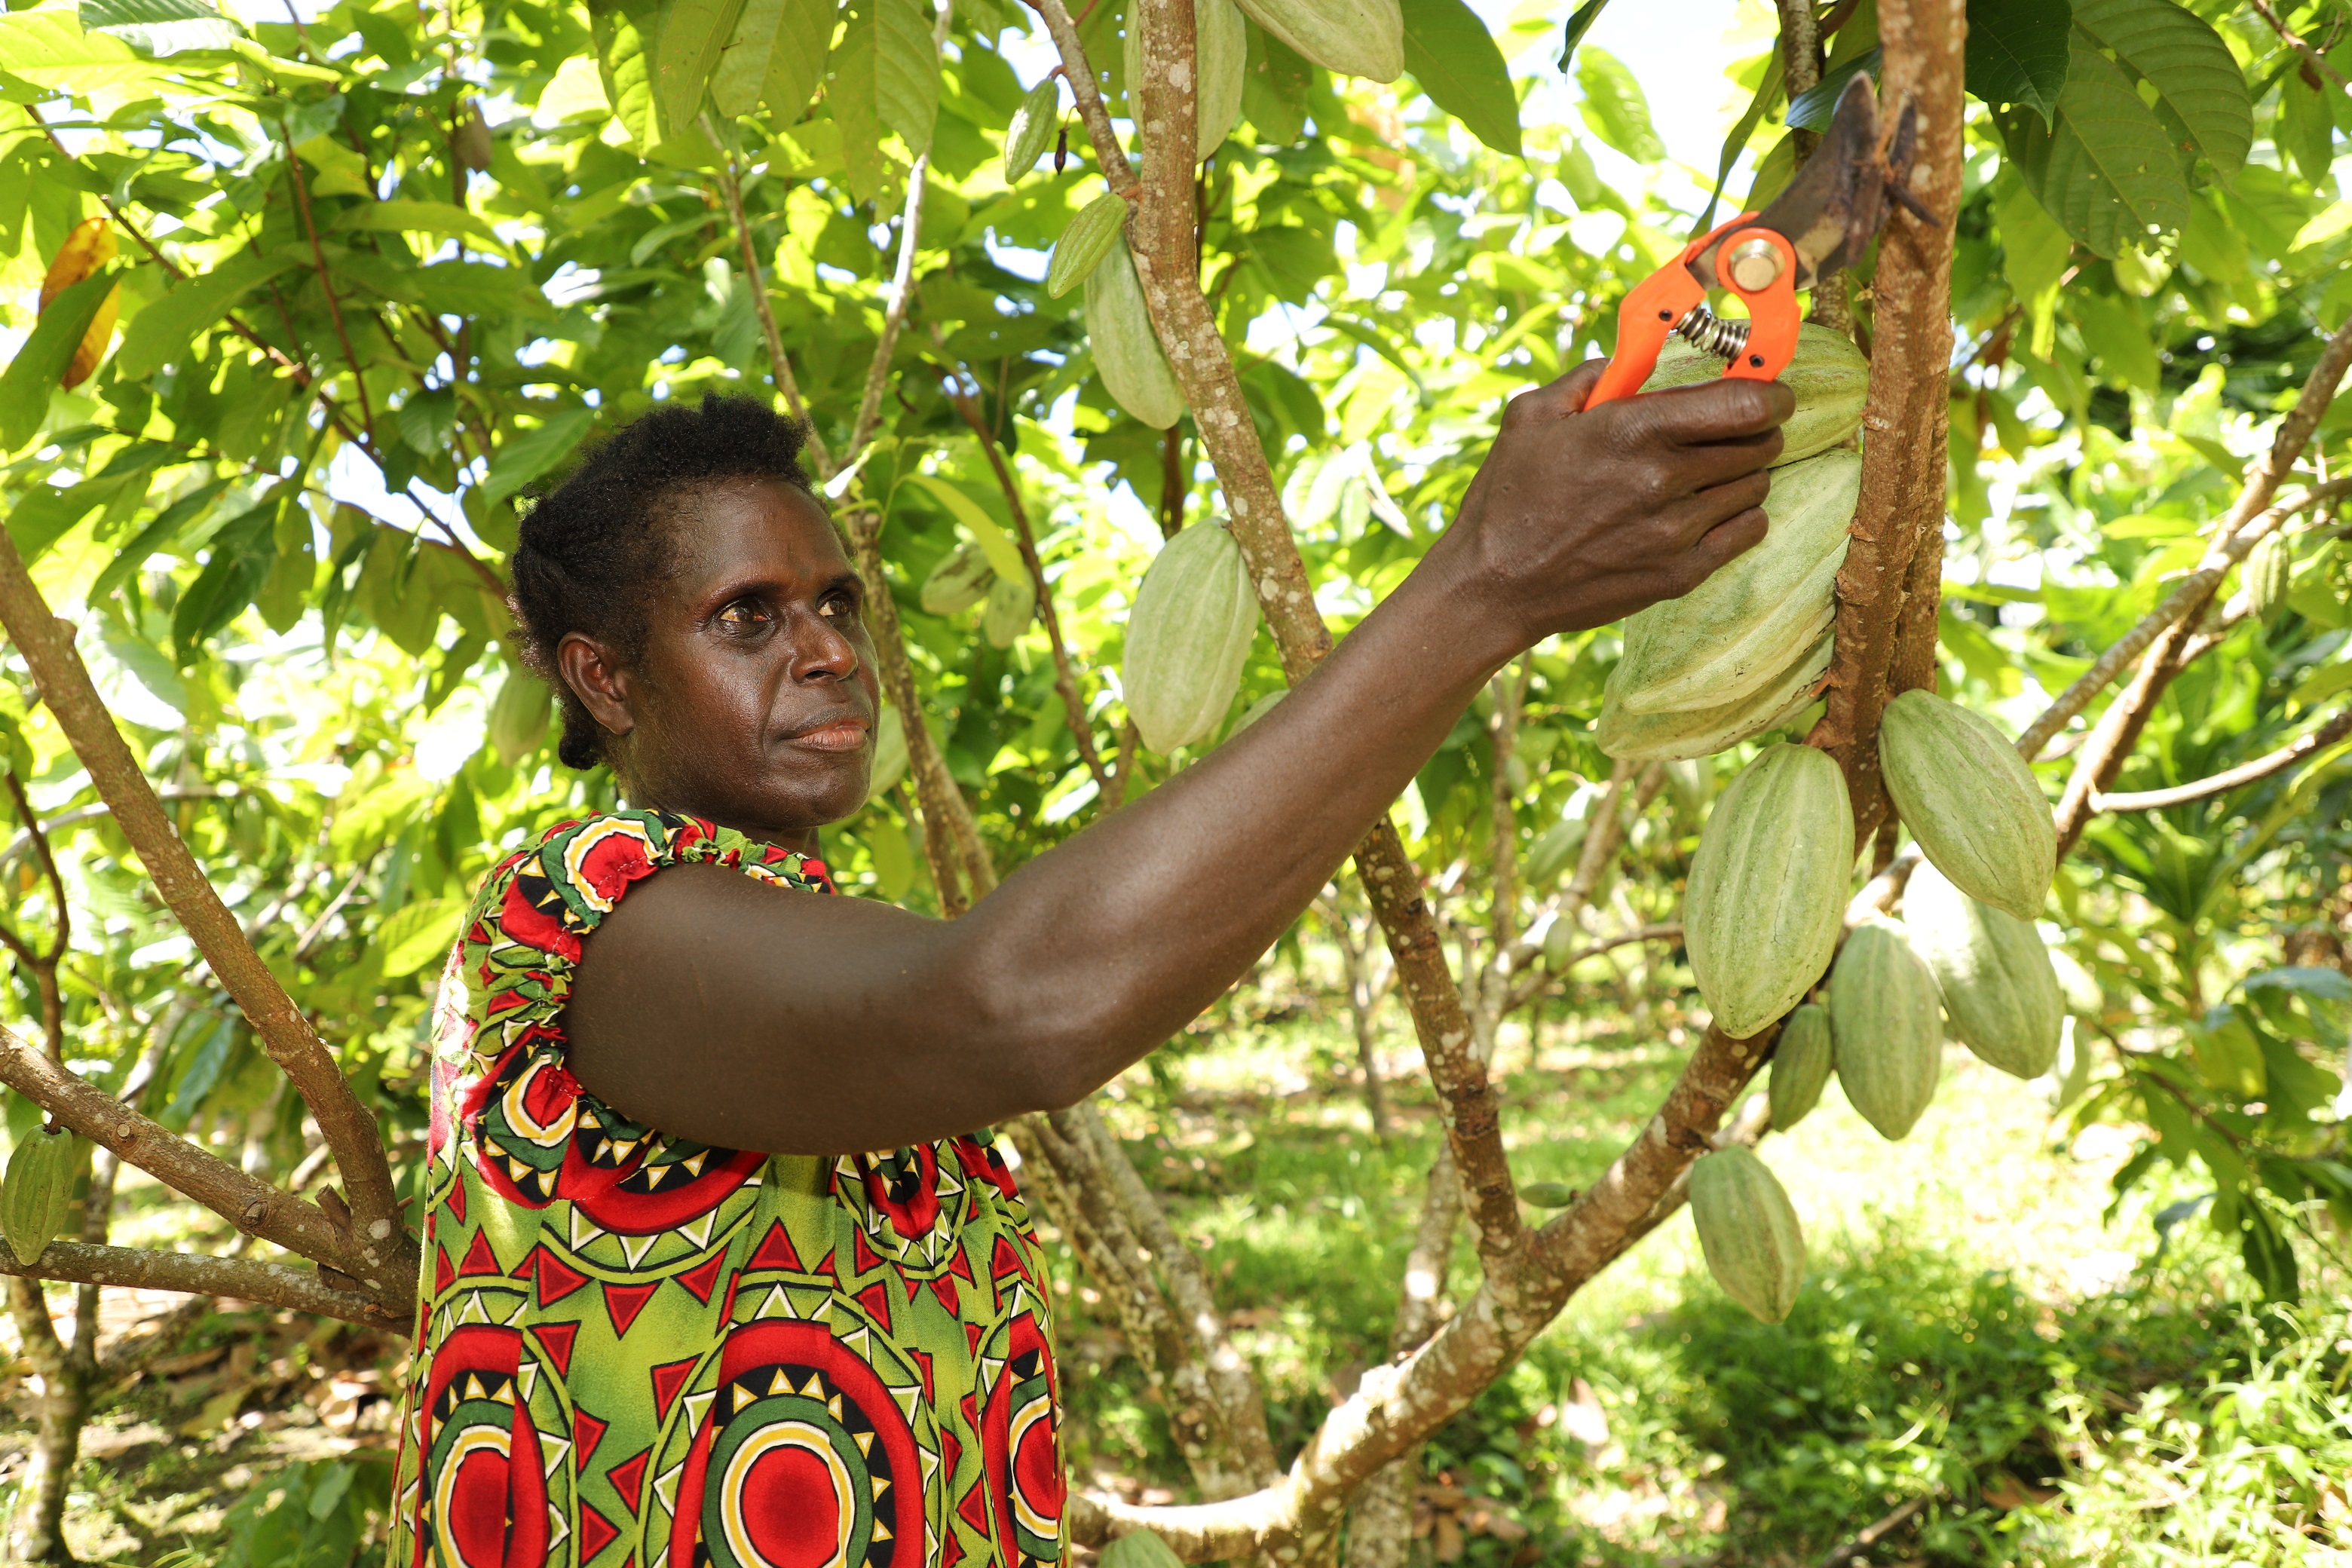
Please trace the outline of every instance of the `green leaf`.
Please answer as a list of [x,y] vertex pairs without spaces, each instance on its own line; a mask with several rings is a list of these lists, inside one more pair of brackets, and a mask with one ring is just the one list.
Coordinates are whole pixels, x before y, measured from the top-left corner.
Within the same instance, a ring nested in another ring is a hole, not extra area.
[[2114,296],[2077,292],[2069,295],[2076,321],[2091,357],[2089,368],[2101,376],[2154,395],[2158,391],[2161,368],[2158,347],[2132,303]]
[[2030,191],[2021,182],[1998,202],[1994,214],[2003,250],[2003,268],[2017,301],[2029,304],[2056,285],[2063,274],[2073,246],[2070,237]]
[[1876,81],[1883,52],[1879,46],[1874,46],[1828,71],[1816,85],[1798,95],[1790,103],[1784,121],[1791,128],[1817,131],[1825,131],[1831,121],[1838,98],[1854,76],[1867,71]]
[[2242,74],[2228,47],[2211,26],[2173,0],[2074,0],[2075,31],[2099,49],[2113,51],[2123,65],[2157,91],[2157,110],[2182,152],[2200,152],[2227,182],[2243,165],[2252,140],[2252,98]]
[[226,477],[215,479],[169,506],[120,551],[83,595],[87,603],[98,605],[151,558],[167,549],[188,526],[198,520],[234,479]]
[[1577,68],[1578,82],[1583,93],[1582,109],[1587,124],[1604,142],[1640,164],[1654,164],[1664,159],[1664,148],[1654,128],[1644,95],[1631,71],[1612,56],[1595,47],[1581,51]]
[[119,493],[122,486],[117,481],[87,481],[67,487],[41,484],[31,488],[9,512],[5,524],[7,534],[27,565],[37,560],[86,516]]
[[591,28],[604,79],[604,94],[615,116],[640,151],[657,145],[664,136],[653,71],[662,17],[658,7],[650,5],[610,4],[591,8]]
[[2071,0],[1969,0],[1965,58],[1966,89],[1995,108],[2017,104],[2033,109],[2048,125],[2054,114],[2068,69]]
[[160,68],[139,56],[127,43],[106,33],[86,33],[72,14],[46,8],[0,16],[0,70],[35,86],[68,89],[75,93],[152,79]]
[[1244,88],[1244,112],[1264,143],[1285,147],[1294,145],[1302,134],[1307,117],[1307,97],[1316,69],[1305,58],[1253,21],[1246,22],[1248,50]]
[[667,126],[679,129],[693,123],[698,112],[707,85],[732,33],[745,0],[673,0],[666,8],[656,61],[656,87]]
[[769,72],[776,36],[789,0],[746,0],[733,31],[726,42],[709,81],[713,107],[721,117],[734,119],[751,113],[760,104],[762,86]]
[[1570,16],[1563,29],[1561,52],[1558,60],[1559,68],[1565,72],[1570,66],[1575,50],[1586,34],[1597,20],[1608,0],[1585,0]]
[[887,167],[880,148],[884,132],[878,98],[879,46],[876,12],[880,5],[899,4],[901,0],[854,0],[844,33],[831,54],[832,76],[826,97],[834,121],[840,125],[847,187],[859,204],[874,201],[883,189]]
[[186,279],[141,310],[131,321],[114,357],[117,376],[131,380],[144,380],[190,348],[194,340],[219,321],[247,292],[301,264],[295,257],[284,255],[240,255],[203,276]]
[[2079,36],[2074,40],[2067,79],[2053,120],[2046,128],[2032,111],[2015,107],[1994,112],[2014,166],[2034,195],[2068,231],[2102,257],[2109,257],[2151,232],[2177,231],[2189,218],[2189,195],[2175,151],[2157,116],[2140,99],[2120,68],[2096,52]]
[[109,293],[119,285],[120,273],[106,268],[68,289],[52,300],[0,377],[0,450],[14,451],[38,432],[48,408],[50,393],[56,387]]
[[1019,546],[971,498],[948,480],[929,475],[911,474],[908,479],[929,494],[949,511],[971,535],[991,566],[1000,577],[1027,583],[1029,574]]
[[467,900],[459,898],[446,897],[408,903],[382,922],[374,933],[374,943],[383,954],[383,976],[388,979],[402,978],[446,955],[457,940]]
[[1139,1530],[1112,1541],[1102,1552],[1099,1559],[1100,1568],[1181,1568],[1181,1560],[1160,1537],[1148,1530]]
[[165,55],[186,49],[226,49],[243,34],[243,28],[204,0],[79,0],[79,19],[86,31],[105,33],[121,38],[148,54]]
[[2290,153],[2305,179],[2324,191],[2330,186],[2335,127],[2329,105],[2324,96],[2305,82],[2299,71],[2289,71],[2280,83],[2280,110],[2273,134],[2278,144]]
[[453,237],[472,237],[503,252],[508,247],[488,219],[449,202],[405,200],[371,201],[351,206],[336,217],[331,227],[337,231],[421,233]]
[[274,563],[277,552],[275,529],[279,499],[273,495],[225,524],[210,540],[208,562],[173,610],[173,639],[181,668],[187,668],[198,645],[227,626],[253,600]]
[[1438,107],[1451,114],[1489,148],[1515,156],[1523,153],[1518,103],[1502,53],[1478,15],[1461,0],[1403,0],[1405,68]]
[[882,122],[899,135],[918,157],[929,150],[937,117],[940,86],[940,67],[929,19],[908,0],[872,0],[877,17],[877,97]]
[[[1706,208],[1691,231],[1694,237],[1709,230],[1729,174],[1763,119],[1781,95],[1785,81],[1785,67],[1776,49],[1768,62],[1761,80],[1745,112],[1726,138],[1720,153],[1717,174]],[[1580,205],[1589,205],[1582,196],[1577,196]]]
[[577,447],[594,423],[594,410],[572,406],[549,416],[540,426],[509,438],[492,457],[487,474],[478,489],[487,501],[494,503],[512,496],[553,468]]

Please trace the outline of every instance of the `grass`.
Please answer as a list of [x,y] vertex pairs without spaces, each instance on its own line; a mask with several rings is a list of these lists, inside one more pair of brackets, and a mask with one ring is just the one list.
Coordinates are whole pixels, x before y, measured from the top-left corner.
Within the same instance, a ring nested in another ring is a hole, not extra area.
[[[1905,1143],[1882,1142],[1831,1091],[1801,1127],[1762,1146],[1804,1217],[1812,1259],[1790,1321],[1762,1326],[1725,1299],[1706,1273],[1687,1216],[1678,1216],[1578,1297],[1525,1358],[1428,1447],[1415,1559],[1471,1564],[1811,1564],[1892,1516],[1870,1563],[2352,1566],[2352,1325],[2339,1281],[2315,1275],[2300,1310],[2257,1303],[2221,1240],[2191,1224],[2160,1251],[2149,1216],[2185,1193],[2155,1192],[2115,1205],[2109,1179],[2134,1145],[2130,1130],[2054,1125],[2037,1091],[1953,1054],[1936,1104]],[[1402,1035],[1389,1039],[1401,1125],[1386,1142],[1370,1135],[1344,1021],[1292,997],[1243,993],[1232,1011],[1115,1085],[1108,1114],[1209,1264],[1238,1342],[1260,1369],[1277,1443],[1289,1450],[1384,1352],[1404,1250],[1438,1132]],[[214,1319],[152,1375],[109,1396],[79,1472],[68,1535],[84,1560],[187,1567],[352,1562],[353,1539],[380,1523],[385,1391],[397,1385],[381,1346],[278,1315]],[[1514,1034],[1499,1051],[1514,1164],[1523,1180],[1591,1181],[1658,1100],[1688,1048],[1670,1009],[1640,1035],[1548,1025],[1538,1048]],[[1074,1477],[1156,1501],[1190,1495],[1148,1382],[1064,1253],[1056,1278]],[[32,1404],[19,1382],[0,1421],[0,1463],[27,1444]]]

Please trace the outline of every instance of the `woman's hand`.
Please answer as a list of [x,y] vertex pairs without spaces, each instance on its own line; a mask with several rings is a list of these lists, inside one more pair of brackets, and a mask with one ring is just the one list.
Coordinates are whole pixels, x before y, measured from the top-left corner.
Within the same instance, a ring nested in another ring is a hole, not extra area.
[[1767,467],[1781,451],[1780,425],[1793,409],[1793,395],[1779,382],[1721,380],[1583,409],[1606,361],[1596,360],[1508,404],[1498,437],[1475,479],[1450,533],[1432,552],[1424,570],[1462,575],[1493,609],[1511,613],[1520,646],[1614,621],[1658,601],[1685,595],[1720,566],[1766,537]]

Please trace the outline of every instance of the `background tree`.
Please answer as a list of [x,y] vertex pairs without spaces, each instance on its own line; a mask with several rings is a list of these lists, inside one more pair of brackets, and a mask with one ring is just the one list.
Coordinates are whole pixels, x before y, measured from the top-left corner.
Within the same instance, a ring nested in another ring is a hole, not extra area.
[[[1215,739],[1157,753],[1125,711],[1125,616],[1157,533],[1229,526],[1264,615],[1223,729],[1303,675],[1440,531],[1515,390],[1607,349],[1621,293],[1678,249],[1694,216],[1601,178],[1594,149],[1658,162],[1642,85],[1565,23],[1581,123],[1524,124],[1507,61],[1558,19],[1494,35],[1457,0],[1412,0],[1394,85],[1332,73],[1246,19],[1241,124],[1201,156],[1189,0],[919,6],[908,0],[335,5],[299,20],[234,22],[200,0],[94,0],[0,16],[0,281],[22,339],[0,383],[6,543],[0,546],[0,735],[20,837],[0,852],[19,1032],[0,1042],[16,1140],[46,1118],[95,1145],[81,1222],[15,1274],[87,1285],[67,1342],[29,1285],[11,1299],[45,1385],[44,1466],[20,1546],[49,1556],[95,1363],[96,1288],[162,1285],[404,1329],[417,1266],[399,1190],[420,1143],[430,990],[471,886],[535,826],[612,801],[610,780],[553,764],[547,693],[510,657],[500,572],[522,489],[656,399],[751,390],[814,418],[814,457],[869,582],[890,719],[873,801],[827,847],[851,887],[955,916],[1014,864],[1160,782]],[[2053,791],[2066,861],[2048,914],[2077,966],[2074,1114],[2150,1128],[2125,1183],[2193,1164],[2262,1291],[2292,1299],[2352,1210],[2341,1121],[2347,569],[2339,498],[2352,216],[2332,174],[2351,46],[2338,1],[1979,0],[1970,5],[1783,5],[1717,176],[1758,206],[1789,179],[1853,71],[1919,116],[1918,203],[1812,310],[1870,353],[1864,477],[1823,700],[1790,729],[1844,768],[1856,810],[1857,910],[1895,907],[1911,863],[1876,775],[1877,716],[1894,693],[1934,687],[2002,718]],[[1204,1264],[1092,1105],[1013,1129],[1029,1184],[1141,1365],[1197,1496],[1177,1508],[1075,1497],[1081,1541],[1150,1527],[1186,1557],[1329,1558],[1393,1561],[1420,1447],[1504,1373],[1576,1292],[1673,1213],[1698,1154],[1763,1132],[1739,1100],[1774,1041],[1704,1034],[1644,1131],[1556,1214],[1521,1204],[1495,1084],[1505,1020],[1575,999],[1633,954],[1633,1006],[1685,991],[1675,895],[1706,793],[1747,749],[1688,769],[1612,765],[1588,733],[1618,641],[1608,630],[1546,644],[1505,671],[1332,893],[1335,924],[1360,897],[1390,953],[1350,971],[1367,1014],[1391,973],[1444,1121],[1391,1342],[1396,1359],[1302,1430],[1270,1416]],[[1104,389],[1105,334],[1038,260],[1106,193],[1129,208],[1123,236],[1181,408],[1157,429]],[[116,1161],[142,1169],[222,1222],[174,1253],[107,1245]],[[958,550],[987,597],[924,591]]]

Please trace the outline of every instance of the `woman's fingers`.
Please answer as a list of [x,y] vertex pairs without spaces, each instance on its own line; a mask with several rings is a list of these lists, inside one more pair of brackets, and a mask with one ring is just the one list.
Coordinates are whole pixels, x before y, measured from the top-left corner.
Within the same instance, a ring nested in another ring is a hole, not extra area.
[[1594,414],[1612,419],[1620,444],[1634,448],[1691,448],[1760,437],[1777,430],[1794,410],[1794,394],[1781,383],[1726,379],[1643,395],[1604,406]]

